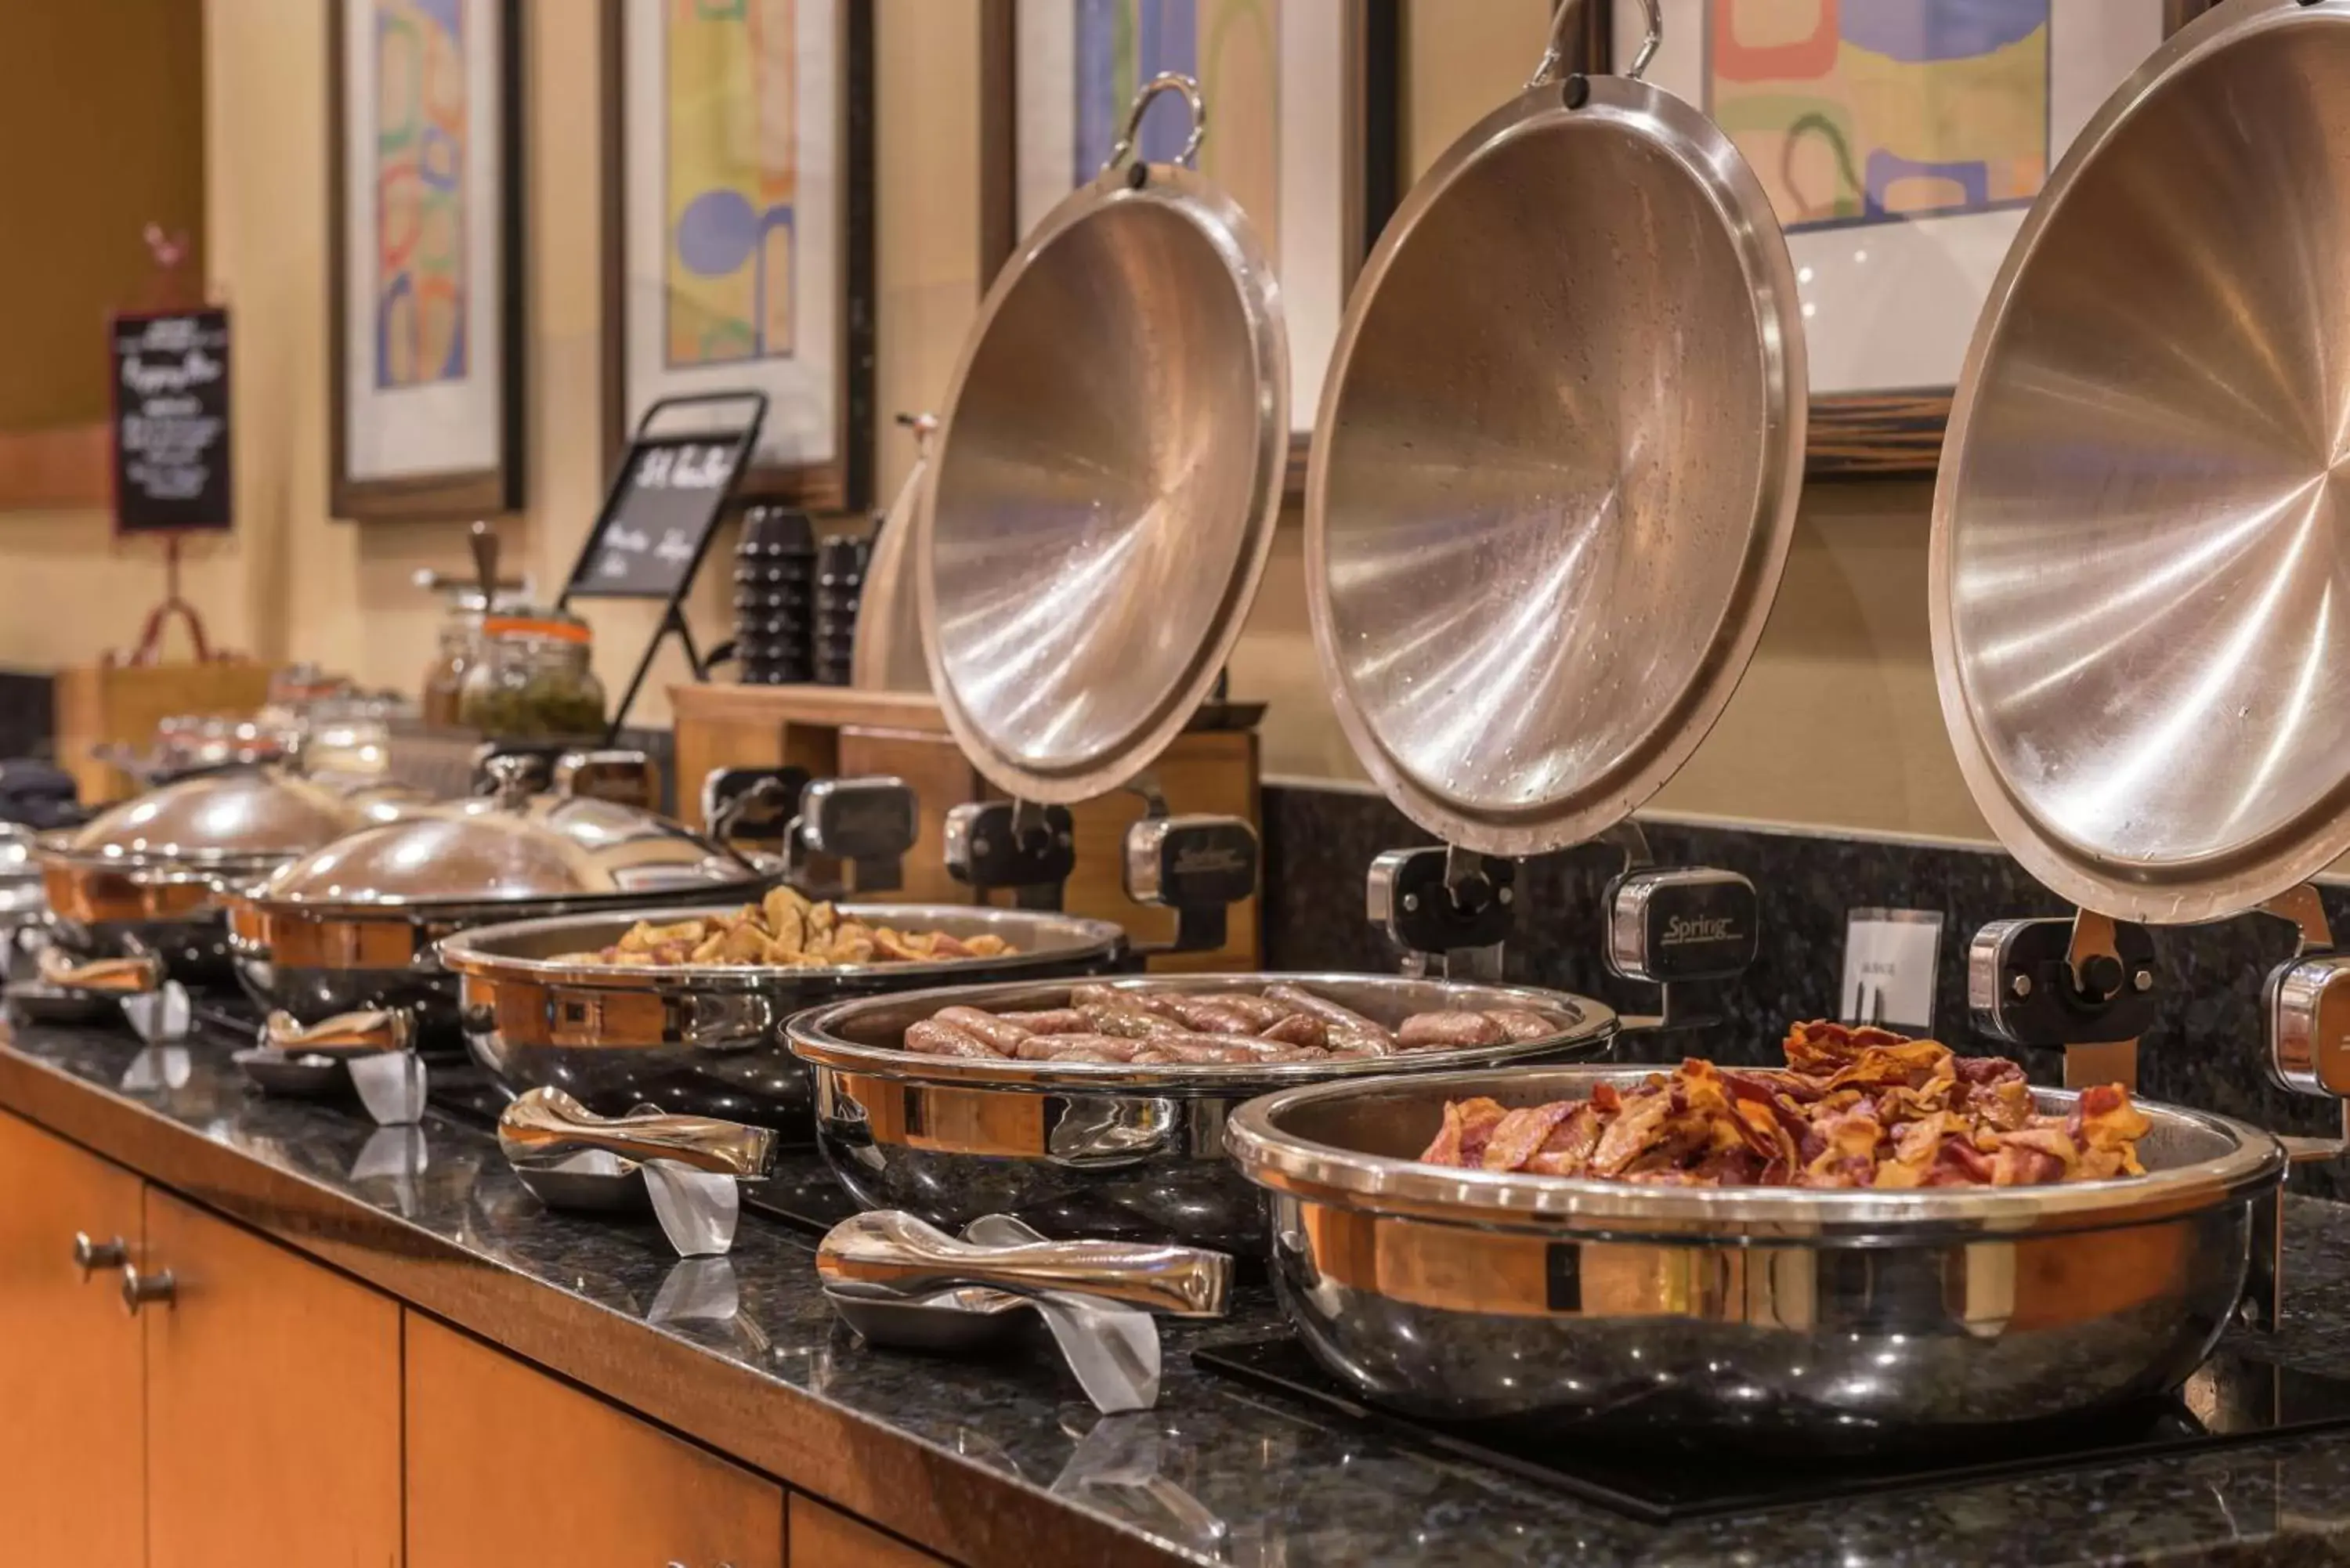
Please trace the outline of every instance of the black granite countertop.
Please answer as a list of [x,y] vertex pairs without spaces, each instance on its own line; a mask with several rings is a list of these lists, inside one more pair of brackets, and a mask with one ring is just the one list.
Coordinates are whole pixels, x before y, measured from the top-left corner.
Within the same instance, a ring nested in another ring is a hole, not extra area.
[[[961,1362],[870,1349],[836,1323],[816,1289],[807,1236],[747,1215],[731,1258],[680,1263],[650,1224],[549,1214],[510,1175],[487,1132],[434,1113],[420,1129],[375,1129],[354,1110],[252,1096],[219,1047],[161,1060],[104,1031],[34,1028],[0,1045],[0,1103],[639,1410],[953,1556],[973,1562],[1183,1561],[1302,1568],[1314,1564],[1797,1564],[2350,1563],[2350,1434],[2118,1468],[1656,1529],[1475,1467],[1425,1455],[1193,1369],[1187,1352],[1201,1340],[1275,1326],[1263,1292],[1245,1293],[1233,1324],[1170,1330],[1160,1407],[1147,1415],[1099,1417],[1039,1342],[992,1361]],[[2265,1353],[2315,1370],[2350,1376],[2350,1208],[2294,1198],[2287,1214],[2293,1289],[2285,1328]]]

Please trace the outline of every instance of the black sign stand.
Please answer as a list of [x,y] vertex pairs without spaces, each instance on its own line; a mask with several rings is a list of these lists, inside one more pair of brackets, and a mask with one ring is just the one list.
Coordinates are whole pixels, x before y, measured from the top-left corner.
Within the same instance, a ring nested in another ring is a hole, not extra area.
[[[606,743],[618,735],[664,639],[672,633],[680,639],[697,681],[708,675],[681,608],[760,433],[768,405],[764,393],[751,390],[677,396],[660,400],[648,409],[632,436],[601,510],[556,604],[567,607],[573,599],[598,597],[666,601],[663,615],[615,712]],[[686,430],[656,428],[686,410],[705,414],[726,407],[748,416],[729,421],[702,421]]]

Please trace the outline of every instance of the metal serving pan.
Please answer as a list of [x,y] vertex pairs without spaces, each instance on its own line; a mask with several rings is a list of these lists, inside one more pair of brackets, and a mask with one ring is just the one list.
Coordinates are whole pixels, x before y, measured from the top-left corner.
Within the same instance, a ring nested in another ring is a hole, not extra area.
[[[431,805],[394,823],[348,835],[283,865],[234,898],[228,911],[228,942],[239,980],[256,1000],[303,1025],[328,1024],[348,1035],[353,1013],[365,1012],[429,1045],[458,1049],[455,982],[440,968],[433,948],[442,938],[475,926],[565,913],[629,911],[620,928],[658,906],[756,899],[777,877],[723,845],[635,807],[587,795],[533,793],[520,771],[507,768],[498,794]],[[298,1032],[268,1042],[292,1051],[306,1044]]]
[[784,1047],[783,1023],[795,1012],[842,998],[1012,977],[1078,976],[1112,972],[1125,961],[1124,933],[1107,922],[1030,910],[859,902],[840,905],[841,911],[876,926],[1001,937],[1019,951],[997,958],[818,968],[735,965],[624,966],[558,962],[559,955],[596,950],[617,940],[640,918],[666,921],[733,913],[740,905],[580,914],[479,927],[439,943],[437,965],[457,979],[463,1038],[472,1054],[514,1093],[542,1085],[562,1089],[601,1116],[619,1116],[646,1103],[669,1111],[766,1127],[803,1145],[812,1137],[815,1094],[810,1071]]
[[1119,1064],[985,1062],[911,1054],[899,1047],[906,1027],[950,1005],[1024,1011],[1066,1005],[1069,986],[1027,983],[920,992],[827,1007],[789,1021],[789,1049],[815,1069],[817,1143],[840,1182],[863,1207],[906,1209],[951,1230],[987,1213],[1011,1213],[1051,1237],[1114,1236],[1253,1252],[1264,1243],[1264,1203],[1224,1158],[1224,1124],[1232,1108],[1262,1094],[1294,1085],[1391,1075],[1413,1079],[1450,1068],[1597,1053],[1616,1034],[1616,1013],[1596,1001],[1546,990],[1386,976],[1271,973],[1139,977],[1110,981],[1119,989],[1205,994],[1283,982],[1303,985],[1387,1025],[1417,1012],[1513,1007],[1559,1015],[1568,1027],[1546,1040],[1349,1062],[1141,1067]]
[[[1068,804],[1120,788],[1149,766],[1183,728],[1221,672],[1255,595],[1277,520],[1287,449],[1288,348],[1277,287],[1262,243],[1231,195],[1188,167],[1208,130],[1196,83],[1163,75],[1144,87],[1102,173],[1046,213],[990,286],[949,390],[917,527],[914,569],[930,685],[960,746],[990,782],[1021,800]],[[1180,93],[1192,114],[1192,136],[1175,165],[1132,159],[1143,109],[1156,94]]]
[[[1704,1440],[1792,1438],[1862,1448],[2085,1413],[2176,1386],[2203,1359],[2230,1319],[2246,1283],[2257,1209],[2280,1191],[2287,1156],[2269,1133],[2217,1116],[2140,1102],[2154,1128],[2138,1145],[2147,1177],[2033,1188],[1846,1191],[1752,1188],[1679,1189],[1423,1166],[1415,1158],[1437,1132],[1446,1100],[1485,1095],[1513,1106],[1587,1096],[1599,1083],[1627,1085],[1661,1068],[1608,1066],[1465,1073],[1293,1089],[1241,1106],[1225,1135],[1238,1170],[1273,1195],[1273,1266],[1283,1307],[1318,1361],[1371,1400],[1416,1415]],[[2071,1093],[2034,1090],[2044,1112],[2070,1106]]]
[[2350,851],[2342,734],[2350,719],[2350,617],[2343,613],[2343,408],[2350,391],[2350,332],[2338,260],[2349,247],[2350,5],[2230,0],[2171,37],[2099,109],[2049,180],[2008,251],[1978,324],[1956,392],[1934,499],[1929,614],[1943,715],[1973,799],[2009,852],[2063,898],[2119,919],[2168,923],[2222,918],[2259,905]]
[[426,805],[414,792],[383,783],[338,786],[271,765],[231,768],[181,779],[112,807],[80,826],[39,834],[34,850],[50,924],[61,949],[87,960],[151,954],[154,984],[167,969],[182,981],[203,983],[230,980],[222,912],[230,895],[305,853],[355,831],[400,819]]
[[1527,88],[1465,131],[1414,185],[1377,244],[1347,303],[1321,400],[1309,462],[1305,517],[1308,611],[1323,670],[1348,742],[1388,798],[1420,826],[1462,849],[1513,857],[1563,849],[1611,828],[1661,787],[1701,742],[1742,679],[1776,594],[1794,529],[1806,432],[1806,363],[1792,262],[1766,194],[1730,140],[1700,110],[1637,78],[1661,35],[1649,0],[1650,42],[1625,77],[1565,75],[1560,63],[1580,8],[1559,6],[1553,46]]

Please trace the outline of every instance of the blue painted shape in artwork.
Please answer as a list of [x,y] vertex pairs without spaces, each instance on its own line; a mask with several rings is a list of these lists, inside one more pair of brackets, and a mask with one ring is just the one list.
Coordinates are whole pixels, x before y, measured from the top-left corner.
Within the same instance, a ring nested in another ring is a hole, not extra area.
[[415,9],[435,22],[454,40],[462,40],[463,0],[413,0]]
[[[1087,183],[1101,169],[1122,125],[1130,102],[1122,91],[1116,65],[1120,13],[1130,4],[1136,16],[1137,88],[1164,71],[1197,77],[1198,31],[1196,0],[1075,0],[1073,185]],[[1141,129],[1139,156],[1150,161],[1170,161],[1180,153],[1190,131],[1180,101],[1161,99],[1147,110]]]
[[1845,0],[1839,10],[1839,34],[1846,43],[1894,60],[1912,63],[1979,57],[2022,40],[2050,25],[2052,0]]
[[414,281],[403,272],[392,277],[378,300],[375,326],[375,384],[380,390],[398,385],[392,378],[390,342],[394,318],[402,301],[412,301]]
[[1988,166],[1981,160],[1946,162],[1918,161],[1881,149],[1870,150],[1865,166],[1864,215],[1871,219],[1888,216],[1887,195],[1894,182],[1908,178],[1929,177],[1957,183],[1964,193],[1961,202],[1940,204],[1975,210],[1989,205]]
[[469,312],[460,310],[450,337],[448,351],[433,379],[441,381],[463,380],[466,371],[466,348]]
[[[1139,71],[1137,87],[1163,72],[1176,72],[1197,78],[1198,31],[1195,0],[1139,0]],[[1189,135],[1188,117],[1180,99],[1170,95],[1156,99],[1146,112],[1141,125],[1139,154],[1147,161],[1170,162],[1178,158]]]
[[447,192],[454,192],[459,188],[462,173],[459,164],[462,151],[454,138],[437,126],[426,125],[421,129],[416,166],[420,182],[426,189]]
[[682,265],[698,276],[717,277],[733,274],[748,262],[758,245],[762,226],[760,217],[748,199],[736,190],[725,189],[706,192],[690,201],[679,218],[675,239]]

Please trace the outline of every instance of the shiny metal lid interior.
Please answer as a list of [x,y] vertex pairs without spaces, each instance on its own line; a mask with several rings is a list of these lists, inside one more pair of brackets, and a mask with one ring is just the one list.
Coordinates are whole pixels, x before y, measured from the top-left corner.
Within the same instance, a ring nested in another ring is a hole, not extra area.
[[1256,591],[1277,517],[1287,448],[1288,349],[1276,286],[1262,244],[1238,205],[1216,185],[1181,166],[1113,162],[1109,170],[1051,211],[991,286],[952,382],[920,511],[914,570],[930,680],[958,742],[992,784],[1024,799],[1066,804],[1117,788],[1148,766],[1186,723],[1221,671]]
[[369,803],[274,767],[241,767],[186,778],[120,803],[78,828],[43,835],[41,848],[68,860],[226,866],[285,858],[325,844],[380,818],[369,815]]
[[[2284,1150],[2272,1135],[2235,1120],[2183,1108],[2137,1101],[2154,1126],[2138,1146],[2147,1176],[2035,1187],[1828,1189],[1775,1187],[1679,1187],[1440,1167],[1416,1159],[1440,1128],[1446,1101],[1487,1095],[1512,1107],[1587,1097],[1602,1082],[1627,1088],[1669,1065],[1537,1067],[1303,1088],[1255,1099],[1235,1111],[1227,1127],[1227,1147],[1250,1179],[1283,1191],[1374,1211],[1402,1210],[1480,1223],[1555,1223],[1570,1229],[1617,1229],[1627,1234],[1695,1231],[1791,1241],[1833,1235],[1908,1241],[1935,1228],[1992,1231],[2123,1224],[2253,1196],[2279,1187],[2287,1166]],[[2067,1090],[2034,1089],[2043,1112],[2067,1108],[2076,1096]]]
[[2010,251],[1979,324],[1957,393],[1935,500],[1929,571],[1934,661],[1946,721],[1972,796],[2003,845],[2063,897],[2117,918],[2178,923],[2237,913],[2300,881],[2350,849],[2350,5],[2234,0],[2175,36],[2104,104],[2048,182]]
[[1348,303],[1317,419],[1306,493],[1306,587],[1315,643],[1348,740],[1377,783],[1416,823],[1452,843],[1488,853],[1526,855],[1581,842],[1616,824],[1661,786],[1703,739],[1742,677],[1776,593],[1794,524],[1804,444],[1806,374],[1791,263],[1766,195],[1731,142],[1697,109],[1638,80],[1594,76],[1578,108],[1579,78],[1541,80],[1463,134],[1415,186],[1382,237]]
[[354,833],[280,867],[250,895],[259,904],[337,908],[463,906],[598,896],[627,897],[701,888],[750,887],[764,880],[757,870],[736,856],[659,816],[623,805],[593,798],[545,794],[505,800],[484,797],[444,804],[403,820]]

